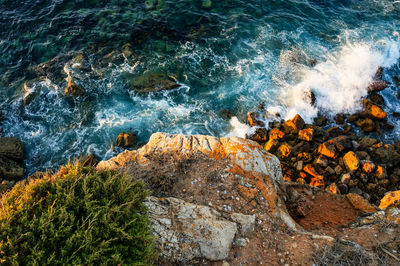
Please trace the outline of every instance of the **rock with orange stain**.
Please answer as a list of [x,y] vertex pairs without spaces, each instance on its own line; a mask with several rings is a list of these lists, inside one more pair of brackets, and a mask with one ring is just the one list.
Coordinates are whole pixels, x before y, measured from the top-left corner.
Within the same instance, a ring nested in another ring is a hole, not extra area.
[[296,181],[297,183],[302,184],[306,184],[305,180],[303,178],[299,177]]
[[278,140],[274,139],[269,139],[267,143],[264,145],[264,149],[268,152],[274,153],[277,149],[278,148],[280,143],[279,142]]
[[386,114],[380,107],[374,104],[368,100],[363,98],[362,103],[366,112],[372,117],[378,119],[385,119],[387,115]]
[[246,187],[239,184],[238,187],[239,193],[244,197],[251,200],[252,199],[256,198],[257,194],[258,194],[258,190],[254,188]]
[[97,170],[106,169],[113,169],[122,167],[133,161],[136,161],[142,164],[147,164],[149,160],[145,157],[150,154],[162,154],[173,153],[181,157],[188,157],[196,153],[200,153],[214,159],[220,159],[229,158],[233,163],[241,167],[244,171],[248,172],[255,171],[269,176],[277,186],[283,179],[279,160],[273,155],[265,151],[258,143],[238,137],[224,137],[219,139],[211,136],[201,135],[196,135],[188,136],[180,134],[174,135],[163,133],[154,133],[151,137],[148,143],[138,150],[129,151],[125,151],[114,157],[106,161],[101,161],[97,166]]
[[324,180],[322,179],[313,177],[310,182],[310,186],[318,187],[322,187],[326,184],[324,184]]
[[375,170],[376,166],[374,163],[368,160],[365,160],[361,161],[362,170],[366,173],[369,174],[373,172]]
[[374,212],[378,210],[373,206],[366,200],[361,196],[357,194],[353,193],[350,193],[346,195],[347,198],[354,207],[359,210],[365,213]]
[[307,173],[315,178],[322,180],[324,179],[324,177],[318,173],[314,167],[310,164],[307,164],[303,169],[303,171]]
[[253,112],[248,112],[247,117],[248,122],[250,126],[259,126],[264,127],[264,122],[258,120],[257,118],[257,114]]
[[387,176],[386,172],[386,168],[384,166],[378,165],[376,168],[375,173],[374,171],[374,176],[379,179],[385,179]]
[[282,139],[285,135],[286,134],[282,131],[276,128],[274,128],[270,131],[269,136],[269,140],[274,139],[274,140],[278,140]]
[[77,85],[72,79],[68,81],[67,89],[66,87],[65,92],[67,95],[78,96],[83,96],[85,93],[85,91],[81,86]]
[[283,126],[285,133],[296,133],[304,127],[305,123],[301,116],[297,114],[296,114],[294,118],[290,120],[287,120],[283,125]]
[[400,206],[400,190],[396,191],[393,191],[386,193],[384,197],[381,199],[379,207],[381,209],[386,209],[386,208],[395,206],[398,207]]
[[352,151],[348,152],[347,152],[343,158],[344,163],[348,169],[348,170],[353,171],[357,170],[359,167],[359,163],[360,163],[357,155]]
[[303,129],[299,131],[298,135],[299,139],[307,141],[311,141],[313,137],[314,131],[314,129],[312,128],[306,128],[308,129]]
[[285,143],[284,143],[280,145],[277,151],[277,154],[278,158],[282,159],[286,159],[289,158],[292,152],[292,148],[289,144]]
[[400,224],[400,209],[398,208],[391,208],[387,210],[387,219],[390,221],[397,222],[395,223]]
[[333,183],[329,185],[325,190],[334,194],[339,194],[339,190],[335,183]]
[[325,142],[320,145],[319,146],[317,152],[318,150],[318,153],[323,155],[327,157],[335,159],[337,155],[336,149],[334,145],[332,144],[327,143],[329,142]]

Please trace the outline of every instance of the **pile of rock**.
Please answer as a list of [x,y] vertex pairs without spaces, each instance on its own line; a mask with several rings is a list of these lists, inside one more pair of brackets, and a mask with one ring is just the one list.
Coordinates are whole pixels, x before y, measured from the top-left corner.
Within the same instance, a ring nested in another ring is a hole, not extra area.
[[1,193],[7,190],[15,184],[15,182],[22,178],[24,173],[24,169],[22,163],[24,156],[24,147],[22,143],[18,138],[14,137],[0,137],[0,193]]
[[[320,126],[326,119],[322,117],[317,118],[314,125],[306,124],[299,114],[292,119],[285,122],[278,122],[270,123],[270,131],[261,126],[254,113],[248,113],[248,124],[255,126],[260,126],[253,135],[247,137],[263,145],[265,150],[276,155],[281,161],[284,179],[319,187],[326,188],[331,192],[344,194],[351,193],[356,193],[373,202],[377,202],[388,191],[400,189],[400,142],[392,145],[384,144],[373,138],[359,136],[351,132],[351,126],[343,126],[344,130],[336,126],[325,130]],[[367,102],[369,113],[382,118],[384,117],[377,107]],[[375,129],[379,123],[373,123]]]

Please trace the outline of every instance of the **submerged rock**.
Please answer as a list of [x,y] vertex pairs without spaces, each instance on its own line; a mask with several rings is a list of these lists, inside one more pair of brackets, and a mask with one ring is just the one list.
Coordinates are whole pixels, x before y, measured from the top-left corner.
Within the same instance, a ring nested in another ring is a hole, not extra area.
[[136,141],[136,134],[132,132],[123,132],[118,135],[115,142],[115,145],[121,147],[128,147],[133,145]]
[[22,160],[24,157],[24,146],[23,144],[18,138],[14,137],[1,137],[0,140],[0,156],[5,157],[16,160]]
[[67,95],[76,96],[83,96],[85,94],[85,90],[79,85],[77,85],[72,79],[68,81],[67,89],[66,87],[65,92]]
[[153,73],[149,73],[141,76],[137,76],[127,75],[128,85],[130,89],[141,93],[156,92],[164,90],[171,90],[180,87],[175,80],[163,74]]

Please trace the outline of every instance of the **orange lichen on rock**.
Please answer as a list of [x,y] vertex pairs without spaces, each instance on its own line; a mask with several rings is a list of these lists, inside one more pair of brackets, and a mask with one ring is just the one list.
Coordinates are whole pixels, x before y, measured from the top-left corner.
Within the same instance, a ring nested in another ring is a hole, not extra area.
[[245,198],[250,199],[250,200],[255,198],[257,196],[258,192],[258,190],[254,188],[246,187],[239,184],[237,187],[241,195]]
[[386,171],[385,167],[384,167],[380,165],[379,164],[376,168],[375,172],[374,173],[375,177],[379,179],[384,179],[386,176]]
[[333,183],[329,185],[326,189],[326,191],[330,192],[334,194],[338,194],[339,191],[335,183]]
[[380,107],[374,104],[368,100],[367,99],[363,99],[362,103],[363,103],[365,110],[369,115],[375,118],[380,119],[385,119],[387,115],[386,114]]
[[336,157],[336,150],[335,146],[326,142],[325,142],[320,145],[319,146],[317,152],[327,157],[335,159]]
[[250,126],[257,126],[256,114],[251,112],[248,112],[247,116],[248,122]]
[[288,158],[291,154],[292,150],[292,148],[289,144],[285,143],[284,143],[280,145],[277,152],[278,157],[282,159],[284,158]]
[[358,156],[352,151],[348,151],[343,158],[344,163],[346,166],[350,171],[354,171],[358,169],[359,167],[359,161]]
[[357,194],[353,193],[350,193],[346,195],[347,198],[354,207],[359,210],[365,213],[374,212],[378,210],[373,206],[366,200],[361,196]]
[[299,138],[299,139],[307,141],[311,141],[313,137],[313,135],[314,129],[312,128],[306,128],[308,129],[304,129],[300,130],[298,134]]
[[293,119],[289,120],[286,121],[283,125],[285,132],[290,133],[290,132],[295,133],[296,133],[304,127],[305,123],[301,116],[297,114],[296,115]]
[[276,128],[274,128],[270,131],[269,136],[270,141],[272,139],[278,140],[281,139],[285,136],[285,133],[282,131]]
[[365,160],[361,162],[362,164],[362,170],[366,173],[368,174],[373,172],[374,171],[376,167],[374,163],[368,160]]
[[310,182],[310,186],[319,187],[324,186],[324,180],[319,178],[313,177]]
[[269,139],[267,143],[265,144],[264,149],[268,152],[274,153],[278,147],[279,145],[279,141],[275,139]]
[[303,169],[303,171],[307,173],[315,178],[323,180],[324,178],[323,176],[319,174],[311,164],[307,164]]
[[396,191],[393,191],[386,193],[384,197],[381,199],[379,207],[381,209],[385,209],[391,206],[400,206],[400,190]]
[[300,177],[301,178],[299,178],[295,181],[300,184],[306,184],[306,183],[304,179]]

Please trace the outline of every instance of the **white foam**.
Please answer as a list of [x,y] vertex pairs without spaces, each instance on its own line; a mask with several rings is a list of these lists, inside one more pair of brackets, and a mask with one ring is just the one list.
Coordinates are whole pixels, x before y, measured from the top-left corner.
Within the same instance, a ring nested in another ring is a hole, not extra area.
[[230,119],[230,124],[232,128],[232,129],[228,134],[227,136],[229,137],[233,136],[245,138],[247,133],[248,136],[249,135],[253,134],[255,132],[255,128],[253,128],[245,124],[240,122],[238,118],[235,116]]
[[[343,112],[356,112],[360,107],[360,99],[367,95],[367,88],[373,79],[376,72],[380,66],[389,67],[397,62],[400,56],[399,51],[399,42],[384,40],[379,43],[378,47],[374,47],[370,44],[363,43],[349,44],[344,45],[340,50],[327,56],[325,61],[318,64],[313,68],[302,68],[302,77],[300,82],[293,86],[288,84],[282,87],[282,94],[281,100],[287,108],[285,119],[290,119],[298,112],[308,123],[321,110],[327,114],[332,115]],[[309,104],[309,99],[304,95],[309,91],[314,92],[316,99],[314,107]]]

